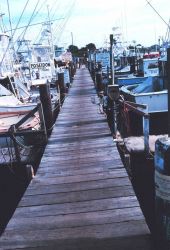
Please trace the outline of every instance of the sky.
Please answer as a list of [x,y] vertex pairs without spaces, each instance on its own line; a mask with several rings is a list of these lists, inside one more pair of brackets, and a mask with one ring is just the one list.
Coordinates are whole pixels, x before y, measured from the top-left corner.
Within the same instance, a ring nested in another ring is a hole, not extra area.
[[[13,34],[16,42],[18,38],[23,39],[23,38],[32,40],[33,43],[38,42],[42,31],[42,24],[37,25],[39,23],[51,20],[52,25],[51,26],[53,43],[59,46],[63,46],[67,48],[72,43],[80,48],[85,46],[89,43],[94,43],[97,48],[109,46],[109,35],[113,34],[116,39],[125,45],[134,44],[141,44],[145,46],[149,46],[158,43],[158,39],[165,39],[166,34],[170,17],[170,0],[149,0],[153,8],[148,4],[146,0],[62,0],[7,0],[0,4],[0,12],[5,14],[3,17],[3,26],[1,22],[1,27],[6,30],[17,28],[30,24],[24,33],[24,29],[19,29],[16,31],[9,32],[9,34]],[[158,13],[158,14],[152,9],[154,8]]]

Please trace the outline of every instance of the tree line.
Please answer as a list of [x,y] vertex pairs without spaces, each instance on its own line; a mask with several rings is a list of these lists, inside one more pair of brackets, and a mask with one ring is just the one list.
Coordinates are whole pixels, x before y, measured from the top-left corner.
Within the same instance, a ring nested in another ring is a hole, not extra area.
[[96,49],[96,47],[94,43],[90,43],[86,45],[86,46],[79,49],[77,46],[73,45],[69,45],[68,50],[69,51],[71,52],[73,56],[78,57],[86,57],[88,56],[88,52],[91,51],[95,51]]
[[[96,45],[94,43],[90,43],[86,45],[86,46],[79,49],[78,46],[74,45],[69,45],[68,50],[69,51],[71,52],[73,56],[78,57],[84,57],[84,58],[88,56],[88,53],[89,51],[92,52],[96,50]],[[160,46],[158,45],[157,44],[146,47],[141,45],[142,44],[136,44],[138,45],[133,46],[135,45],[129,45],[128,48],[129,49],[133,50],[131,49],[137,50],[142,53],[144,53],[148,52],[148,53],[152,51],[158,51],[160,50]]]

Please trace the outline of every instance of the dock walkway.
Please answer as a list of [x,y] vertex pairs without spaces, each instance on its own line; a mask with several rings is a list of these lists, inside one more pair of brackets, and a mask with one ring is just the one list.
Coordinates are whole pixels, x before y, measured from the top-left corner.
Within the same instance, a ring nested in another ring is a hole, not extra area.
[[99,112],[99,106],[91,102],[91,99],[97,98],[93,83],[87,69],[83,68],[77,71],[73,84],[65,101],[50,137],[35,178],[31,182],[7,227],[0,239],[0,249],[23,249],[28,250],[32,249],[77,250],[147,250],[151,249],[150,234],[144,218],[125,169],[121,161],[116,145],[113,140],[104,115]]

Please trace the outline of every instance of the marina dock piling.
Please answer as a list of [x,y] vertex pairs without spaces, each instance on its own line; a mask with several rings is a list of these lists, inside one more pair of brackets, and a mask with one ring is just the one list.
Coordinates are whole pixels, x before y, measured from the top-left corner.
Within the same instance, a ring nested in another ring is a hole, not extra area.
[[103,91],[104,90],[102,82],[102,71],[97,71],[96,74],[96,88],[98,92]]
[[119,98],[120,94],[119,90],[119,86],[115,84],[113,85],[108,85],[108,96],[110,100],[111,109],[112,115],[111,117],[113,117],[112,124],[113,124],[112,127],[112,131],[114,135],[114,137],[116,137],[117,131],[117,111],[118,113],[117,106],[118,106],[117,102]]
[[66,92],[64,82],[64,72],[59,72],[58,75],[58,81],[60,92],[60,102],[62,106],[65,96],[66,93],[64,92]]
[[42,104],[44,116],[45,122],[47,133],[50,133],[53,125],[53,119],[52,108],[51,97],[49,84],[41,84],[40,86],[39,84],[40,99]]
[[167,72],[168,84],[167,83],[168,87],[167,85],[168,91],[168,135],[170,138],[170,48],[167,48]]

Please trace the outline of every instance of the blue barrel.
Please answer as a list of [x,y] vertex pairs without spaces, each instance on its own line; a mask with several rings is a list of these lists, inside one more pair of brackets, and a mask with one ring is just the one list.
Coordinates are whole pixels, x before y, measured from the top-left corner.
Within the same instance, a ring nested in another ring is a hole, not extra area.
[[168,248],[169,250],[170,244],[170,138],[164,137],[157,140],[155,146],[155,155],[154,159],[155,169],[155,205],[156,227],[156,232],[157,238],[161,240],[163,245],[164,243]]

